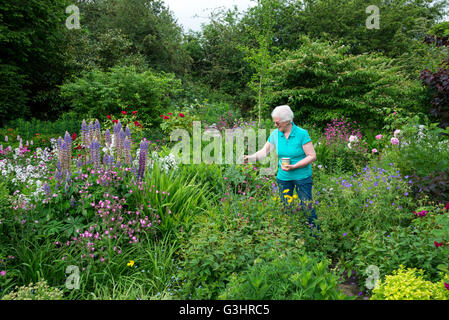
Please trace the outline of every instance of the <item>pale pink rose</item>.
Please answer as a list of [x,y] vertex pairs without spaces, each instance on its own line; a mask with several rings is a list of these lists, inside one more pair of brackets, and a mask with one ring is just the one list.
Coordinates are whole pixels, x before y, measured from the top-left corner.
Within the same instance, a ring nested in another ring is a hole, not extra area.
[[398,136],[401,131],[401,130],[398,129],[394,131],[394,137],[398,138]]
[[393,137],[394,138],[390,138],[392,139],[390,140],[393,145],[398,145],[399,144],[399,140],[397,138]]
[[379,151],[375,148],[373,148],[372,151],[372,153],[376,153]]
[[375,140],[380,140],[383,136],[380,134],[375,137],[377,139]]

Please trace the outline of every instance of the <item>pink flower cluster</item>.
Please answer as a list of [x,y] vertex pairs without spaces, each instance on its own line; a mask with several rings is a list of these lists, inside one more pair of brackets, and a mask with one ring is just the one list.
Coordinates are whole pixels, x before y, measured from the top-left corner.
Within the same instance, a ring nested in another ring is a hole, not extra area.
[[[96,216],[100,218],[101,222],[93,225],[84,231],[76,230],[78,235],[65,243],[65,246],[73,245],[81,250],[81,259],[97,259],[101,262],[105,262],[111,249],[119,255],[121,252],[120,245],[134,244],[138,242],[140,234],[151,232],[156,232],[154,228],[160,221],[158,215],[154,215],[150,218],[145,212],[143,205],[133,212],[125,209],[126,199],[119,199],[119,197],[105,193],[104,200],[100,200],[98,203],[92,202],[91,205],[96,211]],[[114,247],[109,249],[110,241],[114,239]],[[59,242],[55,245],[62,245]]]

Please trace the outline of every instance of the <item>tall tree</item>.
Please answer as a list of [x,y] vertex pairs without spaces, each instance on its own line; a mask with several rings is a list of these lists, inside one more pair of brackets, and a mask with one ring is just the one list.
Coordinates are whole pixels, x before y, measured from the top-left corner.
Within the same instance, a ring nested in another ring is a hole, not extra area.
[[92,34],[97,35],[103,34],[111,30],[120,30],[133,44],[135,48],[135,53],[140,53],[144,55],[149,66],[157,70],[172,72],[183,74],[189,69],[190,59],[186,51],[182,45],[182,28],[177,24],[173,15],[161,0],[78,0],[84,23],[88,28]]
[[247,45],[239,45],[239,47],[246,55],[245,61],[248,61],[255,71],[249,84],[249,85],[257,94],[257,105],[258,123],[261,124],[262,109],[265,105],[265,96],[263,93],[264,86],[267,82],[267,71],[271,63],[271,59],[270,50],[273,42],[275,19],[275,12],[280,6],[280,2],[277,0],[257,0],[257,6],[251,9],[254,15],[260,17],[259,25],[248,25],[247,30],[249,34],[253,39],[250,39],[255,43],[255,47],[251,47]]
[[22,117],[31,115],[39,117],[45,117],[60,111],[60,102],[58,98],[57,87],[65,76],[64,61],[63,55],[65,44],[64,39],[66,30],[65,21],[67,17],[65,9],[69,4],[67,0],[53,0],[49,1],[31,0],[24,2],[20,0],[0,1],[0,119],[1,125],[13,117]]

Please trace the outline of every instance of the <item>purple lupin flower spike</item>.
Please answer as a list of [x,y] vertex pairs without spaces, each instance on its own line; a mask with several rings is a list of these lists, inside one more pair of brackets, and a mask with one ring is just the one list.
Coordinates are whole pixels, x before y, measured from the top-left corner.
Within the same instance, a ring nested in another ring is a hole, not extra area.
[[148,142],[145,140],[143,140],[140,144],[139,162],[138,175],[138,182],[141,182],[143,178],[145,171],[146,162],[146,158],[148,150]]
[[128,165],[132,164],[131,163],[131,144],[128,138],[128,136],[126,136],[124,140],[123,147],[124,145],[124,162]]
[[88,144],[88,128],[86,123],[84,119],[81,125],[81,136],[82,144],[85,148]]
[[69,172],[71,172],[71,168],[72,150],[72,138],[70,134],[66,131],[64,139],[64,141],[66,144],[66,151],[65,158],[66,162],[65,165],[65,169]]
[[99,154],[100,144],[95,140],[93,140],[90,145],[89,147],[91,156],[91,162],[94,166],[95,168],[99,168],[100,166],[100,159]]
[[51,198],[51,188],[49,184],[47,183],[45,183],[42,188],[43,188],[45,195],[47,198]]
[[97,118],[95,121],[94,130],[95,128],[95,137],[98,142],[102,141],[101,140],[101,128],[100,123]]
[[131,132],[128,126],[126,126],[125,132],[126,138],[127,136],[130,141],[131,139]]
[[60,161],[61,171],[63,172],[67,170],[67,149],[68,147],[65,141],[63,141],[60,148],[59,153],[60,157]]
[[108,128],[105,132],[105,143],[108,148],[109,148],[112,143],[111,133],[110,132]]
[[90,144],[94,139],[94,133],[95,129],[93,124],[94,123],[90,122],[88,128],[88,144]]
[[116,136],[116,148],[117,154],[116,152],[117,161],[123,161],[124,159],[124,140],[126,136],[122,128],[120,130]]

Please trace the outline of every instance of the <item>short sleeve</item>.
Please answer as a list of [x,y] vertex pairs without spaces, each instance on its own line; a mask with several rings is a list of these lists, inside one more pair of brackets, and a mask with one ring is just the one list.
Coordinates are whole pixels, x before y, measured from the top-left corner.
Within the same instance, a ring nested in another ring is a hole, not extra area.
[[306,145],[305,144],[312,141],[309,135],[307,130],[303,130],[303,134],[302,139],[303,137],[302,141],[302,145]]
[[273,131],[268,138],[268,142],[277,147],[278,143],[278,131],[279,133],[278,129],[274,130]]

